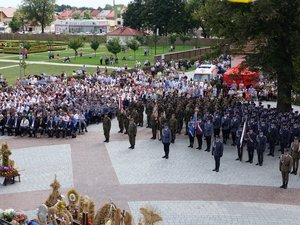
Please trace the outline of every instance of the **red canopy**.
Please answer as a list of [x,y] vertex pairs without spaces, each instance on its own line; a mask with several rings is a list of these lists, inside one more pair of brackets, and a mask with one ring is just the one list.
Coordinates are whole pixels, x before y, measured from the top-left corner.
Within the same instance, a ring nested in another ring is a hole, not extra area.
[[255,85],[258,82],[259,78],[259,72],[257,71],[250,71],[250,68],[248,67],[242,68],[242,63],[240,64],[239,64],[235,67],[228,69],[223,75],[223,79],[226,83],[228,87],[229,86],[233,83],[234,80],[238,86],[241,82],[242,83],[247,87],[251,85]]

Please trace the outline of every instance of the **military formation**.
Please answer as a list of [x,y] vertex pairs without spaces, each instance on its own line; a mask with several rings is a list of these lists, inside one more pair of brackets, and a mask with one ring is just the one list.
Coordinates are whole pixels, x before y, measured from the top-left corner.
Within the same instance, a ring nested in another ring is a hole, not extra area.
[[[119,133],[129,134],[130,149],[134,149],[137,131],[137,127],[144,127],[144,112],[145,114],[146,127],[152,130],[151,140],[161,140],[163,136],[163,131],[167,126],[171,133],[170,143],[175,143],[176,136],[183,133],[189,137],[189,148],[195,148],[202,151],[204,140],[206,144],[205,152],[212,152],[216,162],[216,166],[214,171],[219,172],[220,160],[223,154],[223,149],[228,145],[236,146],[237,150],[237,156],[236,160],[242,160],[247,157],[246,162],[253,163],[255,153],[257,156],[257,166],[263,166],[265,153],[268,149],[268,156],[274,157],[277,149],[282,154],[280,157],[280,170],[283,175],[284,184],[282,187],[287,188],[288,177],[288,173],[297,174],[300,154],[299,149],[299,145],[300,129],[298,125],[299,112],[295,112],[281,113],[269,106],[265,108],[261,104],[257,105],[253,102],[247,102],[243,103],[235,98],[197,98],[179,97],[176,95],[169,94],[159,98],[155,99],[146,98],[128,102],[117,110],[117,116],[119,128]],[[169,158],[169,147],[164,145],[165,153]]]

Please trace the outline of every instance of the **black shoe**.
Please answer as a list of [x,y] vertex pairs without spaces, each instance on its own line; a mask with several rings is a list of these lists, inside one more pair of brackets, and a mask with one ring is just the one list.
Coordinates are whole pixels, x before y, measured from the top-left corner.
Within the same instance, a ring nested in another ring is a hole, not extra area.
[[170,142],[173,144],[176,142],[172,141]]
[[259,165],[259,163],[256,163],[256,165]]
[[167,155],[166,159],[170,158],[168,157]]
[[87,128],[86,130],[85,128],[85,132],[88,132]]
[[161,141],[161,138],[159,138],[158,141]]
[[166,156],[164,156],[161,158],[166,158]]
[[259,164],[259,166],[262,166],[264,164]]
[[270,153],[266,155],[270,156],[273,154]]
[[133,147],[131,146],[127,149],[133,149]]
[[191,145],[187,146],[190,147],[191,147]]
[[280,188],[284,188],[286,186],[284,184],[280,186]]
[[216,170],[216,172],[219,172],[219,170]]
[[237,161],[241,159],[237,158],[235,160]]
[[251,164],[254,162],[252,161],[248,162]]
[[202,148],[201,147],[197,147],[196,149],[201,150]]
[[244,162],[250,163],[250,160],[248,160]]
[[236,144],[232,143],[232,146],[236,146]]
[[126,132],[123,134],[128,134],[128,132]]
[[214,169],[211,171],[216,171],[216,169]]
[[157,139],[155,137],[151,137],[150,139]]

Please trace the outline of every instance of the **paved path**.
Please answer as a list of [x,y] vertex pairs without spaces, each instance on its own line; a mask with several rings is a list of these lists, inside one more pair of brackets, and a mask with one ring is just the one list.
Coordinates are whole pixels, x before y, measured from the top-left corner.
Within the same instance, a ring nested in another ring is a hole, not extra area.
[[19,65],[12,65],[10,66],[0,67],[0,70],[5,69],[17,67],[19,67]]
[[[51,191],[49,185],[56,173],[62,186],[61,193],[65,195],[69,187],[75,187],[81,195],[88,195],[94,199],[98,208],[111,199],[121,208],[132,212],[136,222],[138,219],[138,207],[146,205],[151,205],[158,209],[164,219],[163,224],[263,224],[297,224],[295,215],[300,213],[298,205],[300,201],[300,178],[294,175],[290,177],[290,188],[286,190],[278,188],[281,183],[281,178],[278,169],[278,157],[265,157],[265,164],[261,167],[235,161],[236,151],[230,144],[226,145],[224,156],[221,163],[221,171],[217,173],[211,171],[214,165],[213,159],[210,153],[193,149],[187,148],[188,143],[187,136],[181,134],[172,146],[169,160],[162,159],[163,149],[162,144],[156,140],[150,140],[152,130],[138,127],[136,150],[128,150],[129,144],[127,135],[117,133],[118,129],[115,118],[112,123],[111,140],[108,144],[103,144],[102,124],[89,126],[89,132],[74,139],[40,138],[42,139],[1,137],[2,142],[6,141],[13,150],[13,157],[18,168],[22,169],[21,182],[14,185],[0,186],[0,208],[7,208],[11,207],[22,210],[32,210],[45,200]],[[286,210],[290,212],[285,221],[279,213]]]
[[[56,63],[41,61],[26,61],[28,64],[33,65],[45,65],[62,66],[77,67],[81,67],[84,65],[82,64],[63,63]],[[19,60],[18,60],[0,59],[0,62],[19,63]],[[109,66],[99,66],[99,69],[100,68],[104,68],[106,67],[108,69],[114,69],[117,67]],[[98,66],[99,65],[90,65],[86,64],[86,67],[89,68],[97,68]]]

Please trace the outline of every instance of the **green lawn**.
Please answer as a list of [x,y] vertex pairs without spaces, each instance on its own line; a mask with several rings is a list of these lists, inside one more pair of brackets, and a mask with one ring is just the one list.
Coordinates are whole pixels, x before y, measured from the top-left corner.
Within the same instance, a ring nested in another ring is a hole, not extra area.
[[[62,58],[67,56],[72,57],[72,63],[95,65],[99,65],[99,56],[108,56],[113,55],[107,51],[105,44],[100,45],[96,53],[96,58],[94,52],[89,46],[90,45],[86,43],[84,47],[78,50],[79,54],[81,52],[83,53],[83,57],[74,58],[74,51],[71,49],[67,49],[63,51],[55,51],[55,59],[51,62],[62,62]],[[136,53],[136,60],[134,58],[134,52],[130,49],[125,53],[122,52],[118,54],[119,61],[119,65],[123,67],[125,63],[130,67],[134,66],[137,59],[143,64],[146,59],[153,63],[154,57],[154,51],[155,53],[154,46],[150,48],[150,56],[144,56],[144,46],[141,46]],[[49,61],[47,52],[42,53],[37,53],[29,54],[27,61]],[[167,46],[157,46],[156,54],[164,54],[169,53],[169,45]],[[9,55],[0,54],[0,59],[4,59],[19,60],[19,55],[13,55],[9,54]],[[176,47],[176,51],[190,50],[193,47],[189,46],[178,45]],[[57,59],[57,55],[59,55],[60,59]],[[127,60],[122,60],[124,56]],[[91,54],[92,58],[88,58]]]
[[[80,57],[74,58],[74,51],[71,49],[67,49],[63,51],[55,51],[55,59],[52,59],[51,62],[60,63],[63,61],[62,58],[67,56],[71,57],[71,63],[74,64],[99,65],[99,56],[104,56],[102,57],[113,55],[108,52],[106,47],[104,44],[100,45],[97,51],[95,56],[93,51],[87,42],[84,47],[78,50],[79,53],[82,52],[84,56]],[[136,60],[140,61],[142,65],[147,58],[152,64],[154,60],[154,47],[150,47],[150,55],[144,57],[144,46],[141,46],[135,54],[135,60],[134,57],[134,52],[128,48],[128,52],[124,53],[122,52],[118,54],[119,62],[118,66],[123,66],[126,64],[130,67],[134,67]],[[59,74],[64,70],[69,76],[72,71],[81,68],[67,67],[69,66],[41,65],[28,65],[25,72],[26,75],[39,74],[43,72],[49,74]],[[10,84],[14,84],[20,73],[19,71],[19,67],[12,67],[14,68],[0,69],[0,73],[7,79]],[[48,55],[48,51],[43,53],[37,53],[29,54],[27,61],[40,61],[49,62]],[[169,45],[164,46],[157,46],[156,54],[165,54],[169,53]],[[0,59],[19,60],[19,56],[10,54],[0,54]],[[176,47],[176,51],[190,50],[193,46],[188,46],[178,45]],[[8,63],[0,62],[0,68],[5,66],[14,65],[18,65],[15,63]],[[89,70],[94,73],[95,69],[88,69]],[[59,60],[57,56],[57,55],[59,55]],[[89,58],[90,55],[93,58]],[[123,57],[125,58],[123,61]],[[103,62],[104,65],[104,59]]]
[[[62,66],[48,65],[28,65],[25,71],[25,76],[39,74],[43,72],[50,75],[53,74],[57,75],[64,71],[66,72],[69,77],[74,69],[75,70],[82,69],[79,67]],[[7,80],[9,84],[14,85],[16,80],[16,79],[20,77],[20,72],[19,67],[13,67],[15,68],[11,68],[0,70],[0,72],[3,76]],[[87,68],[87,71],[93,73],[97,69],[93,68]],[[22,71],[22,76],[24,76],[23,69]]]
[[[19,65],[17,63],[5,62],[0,62],[0,71],[1,71],[2,66],[3,67],[15,65]],[[0,72],[0,73],[1,73],[2,72]]]

